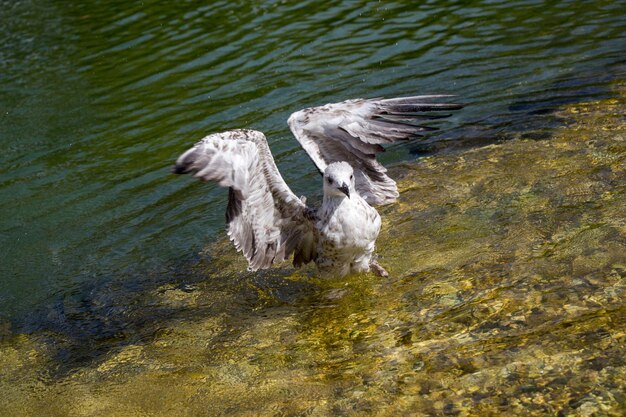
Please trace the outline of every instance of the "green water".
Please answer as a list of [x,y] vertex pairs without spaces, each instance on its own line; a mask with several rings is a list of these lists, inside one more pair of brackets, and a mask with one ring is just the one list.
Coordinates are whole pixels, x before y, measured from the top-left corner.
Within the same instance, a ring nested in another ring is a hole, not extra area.
[[[624,265],[626,261],[624,213],[624,114],[623,93],[626,17],[619,2],[432,2],[417,7],[409,2],[379,2],[217,3],[211,5],[110,2],[73,3],[26,1],[0,3],[0,342],[0,415],[54,415],[353,414],[366,412],[465,415],[476,413],[619,415],[624,411]],[[303,107],[352,97],[391,96],[419,93],[456,93],[468,107],[437,126],[442,130],[425,141],[391,147],[383,158],[402,188],[401,203],[381,210],[385,225],[379,244],[381,262],[393,275],[387,282],[368,275],[336,282],[318,280],[311,269],[295,273],[287,266],[251,275],[223,237],[224,190],[168,174],[174,158],[208,132],[242,126],[265,131],[281,171],[296,193],[319,197],[319,176],[284,123],[289,113]]]

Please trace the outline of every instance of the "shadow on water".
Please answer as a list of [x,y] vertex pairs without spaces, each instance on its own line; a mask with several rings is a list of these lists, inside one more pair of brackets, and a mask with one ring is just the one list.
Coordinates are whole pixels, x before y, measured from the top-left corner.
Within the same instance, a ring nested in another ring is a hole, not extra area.
[[[281,311],[286,307],[306,307],[315,302],[320,286],[305,279],[297,280],[285,279],[294,273],[291,266],[264,271],[248,272],[239,260],[233,259],[235,265],[241,269],[225,274],[214,265],[207,253],[182,260],[176,265],[157,271],[142,273],[136,271],[111,277],[99,277],[95,286],[86,283],[71,293],[60,294],[48,304],[26,316],[15,320],[10,325],[11,331],[0,335],[0,341],[17,333],[36,335],[48,347],[51,360],[47,375],[52,381],[65,378],[78,368],[96,366],[111,353],[126,346],[150,343],[165,328],[207,317],[224,316],[228,318],[221,336],[217,336],[217,340],[231,337],[258,317],[263,318],[274,309]],[[186,297],[203,294],[191,304],[162,301],[180,294]],[[238,254],[231,253],[230,257],[237,258]]]
[[[509,105],[505,113],[490,115],[482,119],[466,122],[463,126],[447,129],[443,134],[430,137],[408,145],[411,154],[418,156],[427,156],[442,152],[453,152],[517,138],[537,140],[546,140],[552,137],[554,129],[565,126],[569,121],[556,114],[563,106],[593,100],[612,98],[611,83],[618,79],[622,79],[626,73],[626,61],[616,61],[599,70],[590,71],[584,69],[572,75],[565,75],[557,78],[551,87],[539,92],[535,92],[527,98],[519,97]],[[472,103],[466,103],[467,107],[471,107]]]

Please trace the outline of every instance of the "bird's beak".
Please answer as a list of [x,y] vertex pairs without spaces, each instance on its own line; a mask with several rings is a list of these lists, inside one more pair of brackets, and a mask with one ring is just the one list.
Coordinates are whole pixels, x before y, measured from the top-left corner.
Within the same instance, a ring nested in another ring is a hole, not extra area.
[[350,198],[350,192],[349,187],[348,185],[344,183],[341,187],[337,188],[341,191],[349,198]]

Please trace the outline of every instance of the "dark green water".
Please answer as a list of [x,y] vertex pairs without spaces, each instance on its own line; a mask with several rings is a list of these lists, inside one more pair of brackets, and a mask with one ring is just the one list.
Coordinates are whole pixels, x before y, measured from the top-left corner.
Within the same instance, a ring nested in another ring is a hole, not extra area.
[[0,279],[0,316],[22,327],[32,312],[98,290],[98,286],[118,280],[122,294],[148,273],[152,280],[166,280],[195,259],[197,253],[223,228],[224,191],[170,175],[167,170],[177,155],[208,132],[248,126],[266,132],[283,176],[298,194],[319,194],[317,172],[288,132],[285,121],[291,112],[306,106],[356,97],[393,96],[421,93],[455,93],[469,106],[462,112],[439,125],[442,131],[425,143],[394,147],[383,158],[387,165],[426,153],[452,151],[526,134],[540,136],[555,123],[549,112],[560,104],[608,96],[607,84],[622,71],[626,46],[626,16],[619,2],[480,2],[432,1],[416,7],[412,2],[345,2],[340,5],[313,1],[282,3],[217,2],[206,6],[194,2],[152,3],[112,1],[62,2],[34,1],[0,2]]

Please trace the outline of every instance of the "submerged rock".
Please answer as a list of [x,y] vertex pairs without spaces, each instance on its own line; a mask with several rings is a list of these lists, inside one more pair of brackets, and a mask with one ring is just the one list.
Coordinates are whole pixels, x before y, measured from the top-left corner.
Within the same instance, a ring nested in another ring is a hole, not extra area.
[[151,322],[148,313],[140,321],[153,330],[148,337],[112,346],[106,355],[88,361],[61,375],[53,372],[63,357],[54,347],[67,344],[59,335],[9,334],[0,343],[1,415],[249,415],[266,414],[353,415],[371,412],[380,415],[514,415],[623,415],[626,407],[626,311],[624,275],[626,271],[626,100],[621,96],[616,99],[570,106],[559,114],[565,124],[548,141],[513,140],[455,154],[432,156],[395,168],[402,194],[399,204],[382,208],[384,227],[378,242],[380,261],[391,274],[387,280],[364,274],[340,280],[319,280],[312,269],[293,271],[290,266],[257,273],[246,272],[246,264],[225,239],[207,250],[210,262],[198,265],[207,278],[190,286],[164,285],[140,297],[133,315],[159,308],[158,323]]

